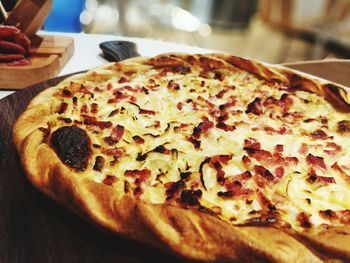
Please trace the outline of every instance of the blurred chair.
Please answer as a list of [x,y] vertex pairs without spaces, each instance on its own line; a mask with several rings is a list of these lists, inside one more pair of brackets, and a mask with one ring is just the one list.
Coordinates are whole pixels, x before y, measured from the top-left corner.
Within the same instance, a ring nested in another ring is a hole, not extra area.
[[[313,44],[311,52],[311,58],[316,59],[321,58],[325,50],[346,58],[350,58],[350,41],[349,32],[343,32],[350,29],[343,25],[349,17],[350,11],[350,0],[315,0],[311,1],[291,0],[259,0],[259,14],[261,19],[270,26],[285,33],[286,37],[298,37]],[[288,49],[288,40],[283,48],[284,52]]]
[[44,24],[44,29],[47,31],[70,32],[82,32],[82,26],[80,22],[80,13],[84,10],[85,4],[85,0],[53,0],[53,8],[50,13]]

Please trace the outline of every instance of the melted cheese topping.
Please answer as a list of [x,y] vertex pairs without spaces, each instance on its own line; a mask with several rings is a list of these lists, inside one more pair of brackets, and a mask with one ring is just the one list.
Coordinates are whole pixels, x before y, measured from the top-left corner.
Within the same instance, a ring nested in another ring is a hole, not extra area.
[[[338,132],[338,121],[349,120],[350,114],[336,111],[323,97],[303,91],[290,92],[283,84],[269,83],[239,69],[214,75],[210,72],[205,77],[199,68],[194,67],[185,74],[159,69],[151,69],[126,75],[112,68],[102,74],[92,73],[90,80],[72,84],[56,94],[67,107],[51,117],[52,131],[64,126],[75,125],[87,131],[93,144],[89,167],[81,175],[97,182],[106,184],[151,203],[168,203],[189,207],[196,207],[235,224],[265,223],[290,225],[297,230],[307,227],[315,227],[325,224],[339,225],[349,222],[350,197],[349,180],[350,141],[347,136]],[[106,127],[90,123],[88,119],[111,123]],[[105,163],[97,163],[96,156],[102,156]],[[108,81],[104,80],[103,74],[107,74]]]

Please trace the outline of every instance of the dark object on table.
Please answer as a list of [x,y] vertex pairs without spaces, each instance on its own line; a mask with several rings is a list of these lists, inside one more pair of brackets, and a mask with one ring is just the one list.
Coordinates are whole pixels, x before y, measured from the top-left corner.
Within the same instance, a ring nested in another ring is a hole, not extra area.
[[137,50],[137,46],[135,43],[127,41],[107,41],[100,44],[100,47],[103,52],[104,56],[108,61],[113,62],[117,62],[130,58],[140,56],[140,55]]

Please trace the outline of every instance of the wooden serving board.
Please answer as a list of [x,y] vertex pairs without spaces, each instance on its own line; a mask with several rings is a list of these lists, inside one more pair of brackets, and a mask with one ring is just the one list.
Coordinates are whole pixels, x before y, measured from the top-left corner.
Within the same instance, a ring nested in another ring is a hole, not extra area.
[[74,43],[73,38],[66,36],[47,35],[45,36],[34,36],[32,39],[32,43],[30,51],[31,64],[23,66],[2,66],[0,63],[0,89],[21,89],[42,81],[56,77],[65,64],[66,64],[73,54],[74,50]]
[[17,153],[11,137],[11,130],[14,122],[23,111],[30,100],[39,92],[60,82],[65,77],[58,77],[16,92],[0,101],[0,262],[8,263],[67,262],[102,262],[106,263],[113,262],[134,262],[181,262],[176,258],[165,254],[149,246],[107,233],[82,219],[49,199],[34,188],[27,180],[21,167]]

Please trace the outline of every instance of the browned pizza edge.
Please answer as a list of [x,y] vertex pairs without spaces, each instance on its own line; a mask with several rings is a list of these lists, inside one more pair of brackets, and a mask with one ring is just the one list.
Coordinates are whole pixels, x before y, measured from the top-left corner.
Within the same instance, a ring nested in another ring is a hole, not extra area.
[[[319,262],[320,258],[327,259],[324,255],[315,256],[307,247],[320,251],[326,255],[349,259],[350,255],[349,246],[350,235],[348,229],[343,230],[335,229],[320,233],[305,233],[293,239],[291,234],[271,227],[235,227],[212,216],[192,210],[166,205],[154,205],[141,202],[132,197],[117,193],[108,186],[81,179],[77,176],[72,176],[73,172],[61,163],[54,152],[45,142],[45,129],[48,129],[44,116],[56,111],[59,103],[52,96],[56,90],[62,88],[61,83],[57,87],[50,88],[37,96],[17,121],[13,130],[13,137],[21,158],[22,165],[29,179],[33,184],[38,189],[69,208],[101,226],[119,234],[165,249],[169,247],[176,253],[188,258],[205,261],[221,260],[226,261],[239,261],[243,258],[247,261],[254,261],[265,260],[279,262],[293,261],[302,258],[309,259],[310,262]],[[229,67],[232,63],[222,55],[199,55],[167,54],[157,61],[157,67],[168,66],[175,62],[177,66],[190,66],[194,63],[208,63],[208,59],[213,63],[212,68]],[[266,67],[262,64],[257,62],[250,62],[257,67],[256,72],[246,69],[255,74],[262,74],[261,78],[266,78],[267,74],[276,74],[272,79],[279,81],[286,81],[285,71]],[[138,58],[135,63],[132,59],[121,63],[122,67],[132,69],[140,64],[147,65],[154,63],[146,58]],[[334,85],[339,89],[338,94],[342,94],[343,87]],[[333,238],[337,243],[328,243],[329,238]],[[83,74],[77,78],[83,78],[87,75]],[[76,79],[72,77],[64,83]],[[245,69],[242,66],[233,65]],[[288,82],[290,80],[286,73]]]

